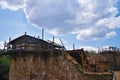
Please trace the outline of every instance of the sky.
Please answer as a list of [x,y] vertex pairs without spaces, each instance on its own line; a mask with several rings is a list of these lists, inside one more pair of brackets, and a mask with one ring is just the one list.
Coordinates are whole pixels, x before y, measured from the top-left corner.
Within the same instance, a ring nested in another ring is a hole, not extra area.
[[26,31],[28,35],[35,36],[35,37],[40,36],[41,38],[41,29],[44,28],[44,39],[47,40],[52,40],[53,35],[55,38],[55,42],[61,44],[59,39],[61,39],[67,49],[71,49],[73,48],[73,44],[75,44],[75,49],[79,49],[83,48],[89,50],[96,50],[96,52],[99,47],[111,46],[120,48],[120,0],[0,0],[0,46],[1,50],[6,39],[7,42],[10,36],[12,40],[22,35],[23,35]]

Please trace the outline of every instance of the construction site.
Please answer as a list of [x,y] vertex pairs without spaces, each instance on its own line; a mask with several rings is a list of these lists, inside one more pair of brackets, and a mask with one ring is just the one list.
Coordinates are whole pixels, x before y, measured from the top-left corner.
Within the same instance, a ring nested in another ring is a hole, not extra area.
[[119,75],[120,77],[120,51],[119,49],[115,47],[103,48],[98,49],[98,53],[96,54],[86,55],[84,49],[79,49],[67,50],[64,45],[62,41],[60,40],[61,41],[61,45],[54,42],[54,38],[53,37],[53,41],[46,41],[43,39],[33,37],[25,33],[25,34],[15,39],[11,40],[11,38],[10,37],[9,42],[5,42],[4,49],[4,54],[10,56],[10,65],[9,76],[9,80],[120,80]]

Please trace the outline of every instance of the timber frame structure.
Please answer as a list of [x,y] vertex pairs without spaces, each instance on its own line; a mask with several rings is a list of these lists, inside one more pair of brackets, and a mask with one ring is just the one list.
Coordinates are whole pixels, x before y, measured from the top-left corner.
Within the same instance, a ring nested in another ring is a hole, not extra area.
[[[108,75],[108,80],[111,80],[112,75],[113,75],[112,73],[108,73],[104,75],[99,74],[99,72],[102,72],[110,70],[114,67],[114,64],[117,70],[120,70],[120,64],[119,66],[120,61],[120,57],[119,52],[118,49],[115,49],[111,47],[110,50],[106,51],[98,51],[101,53],[94,55],[86,56],[84,49],[80,49],[66,50],[61,40],[62,45],[55,43],[53,37],[53,41],[47,41],[43,40],[43,38],[41,39],[30,36],[25,33],[25,34],[13,40],[12,41],[10,37],[8,44],[5,41],[4,50],[5,55],[9,55],[10,57],[10,71],[9,80],[102,80],[107,80],[100,77],[96,77],[96,75],[99,76],[103,76]],[[92,72],[94,72],[93,75],[91,75],[91,71]],[[88,77],[86,78],[85,76],[87,75]],[[114,51],[115,50],[117,50],[118,52]],[[110,63],[114,63],[113,65]],[[88,74],[89,72],[90,72],[90,74]],[[92,76],[94,77],[92,78],[91,76]],[[114,62],[117,61],[116,63]],[[86,74],[87,71],[88,73]],[[98,75],[97,73],[98,71]]]
[[[52,41],[46,41],[42,39],[37,38],[30,36],[25,33],[25,34],[13,40],[9,39],[9,42],[4,44],[4,51],[5,55],[9,55],[10,57],[10,71],[9,80],[17,80],[21,79],[32,80],[50,80],[49,78],[51,77],[55,77],[55,73],[58,72],[62,73],[61,72],[61,71],[65,74],[61,75],[62,77],[63,78],[69,74],[73,74],[79,77],[81,75],[77,75],[79,71],[76,72],[76,69],[73,67],[76,66],[83,68],[84,68],[87,63],[87,59],[83,49],[73,50],[66,50],[62,42],[62,46],[54,42],[54,40]],[[75,72],[71,72],[71,70],[67,70],[70,68],[74,68],[73,71]],[[59,78],[54,78],[56,79],[51,78],[51,80],[54,80],[61,78],[60,76],[58,76]],[[49,69],[52,67],[56,67],[55,70],[51,71],[53,69]],[[73,79],[77,80],[77,77],[71,77],[71,79]],[[59,69],[61,70],[57,70],[58,65],[61,67],[63,67]],[[67,65],[71,65],[74,64],[74,66],[67,66]],[[66,78],[66,80],[70,80],[70,78]],[[40,78],[40,77],[45,77],[41,79]],[[67,62],[70,61],[70,63]],[[68,72],[70,73],[65,73]],[[62,71],[63,69],[64,71]],[[64,69],[65,67],[65,70]],[[50,75],[52,76],[49,76]],[[49,79],[46,79],[47,78]]]

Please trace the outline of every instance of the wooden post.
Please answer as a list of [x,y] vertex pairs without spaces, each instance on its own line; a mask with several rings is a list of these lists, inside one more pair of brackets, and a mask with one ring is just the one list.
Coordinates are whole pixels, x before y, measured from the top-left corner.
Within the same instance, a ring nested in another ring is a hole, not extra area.
[[75,44],[73,44],[73,50],[75,50]]
[[59,39],[65,51],[67,51],[67,50],[64,45],[61,39]]
[[42,28],[42,40],[44,40],[44,28]]
[[53,45],[54,43],[54,35],[53,37]]
[[9,37],[9,43],[7,44],[8,46],[7,47],[9,51],[10,49],[10,45],[11,37]]
[[11,37],[9,37],[9,43],[11,41]]
[[38,39],[40,39],[40,36],[38,36]]
[[25,35],[27,35],[27,32],[25,32]]

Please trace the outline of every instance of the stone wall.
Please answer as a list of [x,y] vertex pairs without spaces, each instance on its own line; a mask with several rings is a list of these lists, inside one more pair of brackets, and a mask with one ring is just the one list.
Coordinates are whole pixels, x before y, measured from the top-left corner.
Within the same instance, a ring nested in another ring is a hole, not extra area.
[[[88,75],[84,75],[80,69],[81,69],[81,66],[76,62],[74,58],[70,57],[70,55],[66,54],[65,56],[64,54],[57,56],[52,56],[45,58],[38,54],[32,53],[33,54],[29,53],[26,53],[25,56],[25,61],[21,55],[15,57],[17,58],[16,61],[13,57],[9,58],[11,59],[10,64],[10,73],[9,80],[108,80],[103,78],[98,79],[96,79],[100,77],[99,76],[97,77],[98,76],[93,77]],[[107,79],[110,80],[112,79]]]

